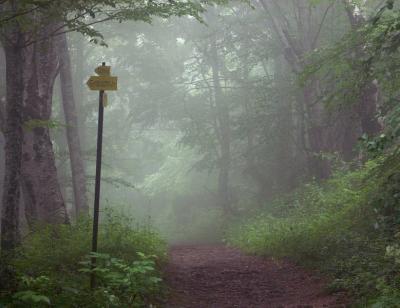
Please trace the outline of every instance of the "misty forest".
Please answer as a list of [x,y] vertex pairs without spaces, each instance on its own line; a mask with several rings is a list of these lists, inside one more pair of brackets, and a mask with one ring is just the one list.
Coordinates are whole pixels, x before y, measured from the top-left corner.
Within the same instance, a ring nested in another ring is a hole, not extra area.
[[195,308],[266,307],[400,307],[400,2],[389,0],[0,0],[0,195],[1,199],[0,307],[191,307]]

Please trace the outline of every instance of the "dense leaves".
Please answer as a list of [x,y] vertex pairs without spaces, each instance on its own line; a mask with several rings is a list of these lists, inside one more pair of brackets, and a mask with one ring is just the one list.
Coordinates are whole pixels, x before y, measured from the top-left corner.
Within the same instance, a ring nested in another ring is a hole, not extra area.
[[[165,260],[165,245],[163,241],[150,225],[137,223],[123,215],[119,215],[109,210],[100,228],[100,253],[94,254],[89,254],[91,225],[88,220],[83,220],[72,226],[37,226],[36,232],[26,237],[16,257],[12,262],[17,272],[17,284],[14,290],[2,290],[0,294],[0,303],[7,304],[11,307],[42,307],[47,305],[69,307],[83,306],[88,307],[120,307],[125,305],[135,307],[146,307],[150,304],[160,300],[163,289],[160,276],[159,267]],[[89,285],[91,271],[96,274],[98,286],[93,292]],[[95,269],[91,269],[90,258],[96,256],[97,264]]]
[[[127,20],[140,21],[150,23],[154,17],[167,18],[173,16],[184,16],[188,15],[200,20],[200,13],[205,11],[204,6],[216,2],[210,1],[152,1],[130,0],[103,0],[83,1],[79,0],[59,1],[46,1],[27,0],[23,1],[2,1],[0,13],[0,29],[7,29],[8,25],[18,23],[24,32],[34,34],[25,44],[31,44],[36,41],[45,39],[49,36],[56,36],[66,32],[70,32],[77,31],[91,38],[92,42],[104,45],[103,36],[94,26],[96,24],[114,20],[120,23]],[[37,35],[42,27],[55,22],[58,26],[50,33],[46,33],[46,36]],[[37,16],[41,16],[39,24]]]

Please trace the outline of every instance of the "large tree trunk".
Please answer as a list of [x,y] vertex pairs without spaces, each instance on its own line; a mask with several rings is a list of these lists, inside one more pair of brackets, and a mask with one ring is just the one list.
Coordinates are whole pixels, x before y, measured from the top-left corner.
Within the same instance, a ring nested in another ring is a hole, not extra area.
[[[6,91],[6,63],[3,46],[0,43],[0,200],[2,200],[2,196],[4,175],[4,165],[5,155],[4,150],[5,142],[4,138],[5,124],[5,113]],[[1,217],[1,209],[0,211],[0,219]]]
[[20,192],[21,163],[23,134],[22,123],[23,93],[23,36],[18,26],[15,26],[13,29],[13,33],[4,44],[6,60],[6,98],[5,117],[6,115],[4,136],[5,140],[5,171],[2,204],[1,231],[1,250],[2,254],[6,254],[17,246],[19,242],[19,214]]
[[76,215],[87,215],[89,210],[88,208],[86,196],[86,180],[84,167],[81,150],[81,146],[78,127],[78,120],[73,90],[73,85],[71,73],[71,66],[66,35],[65,34],[60,37],[58,49],[60,58],[60,77],[62,97],[62,101],[66,124],[67,137],[69,150],[74,196]]
[[[35,43],[26,49],[24,82],[25,86],[23,115],[25,123],[29,124],[24,133],[22,165],[23,184],[26,198],[27,220],[36,221],[42,223],[68,223],[68,217],[58,181],[54,153],[50,136],[49,125],[52,103],[53,87],[58,71],[57,38],[52,38]],[[42,32],[51,31],[52,27],[48,25]]]

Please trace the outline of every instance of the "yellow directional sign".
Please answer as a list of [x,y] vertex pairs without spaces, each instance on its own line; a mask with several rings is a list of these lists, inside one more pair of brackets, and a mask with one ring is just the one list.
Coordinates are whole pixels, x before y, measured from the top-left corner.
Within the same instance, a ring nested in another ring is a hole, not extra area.
[[98,74],[100,76],[110,76],[111,74],[111,66],[100,66],[95,69],[96,74]]
[[104,91],[116,91],[117,89],[117,85],[118,77],[110,76],[91,76],[87,82],[87,84],[90,90],[99,91],[103,90]]
[[[118,78],[114,76],[111,76],[111,67],[107,66],[104,61],[101,66],[95,69],[95,72],[100,76],[91,76],[87,82],[88,87],[92,90],[99,91],[99,107],[98,130],[97,140],[96,167],[95,192],[93,218],[92,248],[92,252],[96,253],[97,251],[99,221],[100,203],[101,171],[102,145],[103,128],[104,118],[104,107],[106,107],[108,103],[107,91],[117,90],[117,84]],[[96,285],[96,277],[93,270],[90,279],[90,285],[93,290]],[[91,258],[91,266],[94,270],[96,266],[96,258]]]

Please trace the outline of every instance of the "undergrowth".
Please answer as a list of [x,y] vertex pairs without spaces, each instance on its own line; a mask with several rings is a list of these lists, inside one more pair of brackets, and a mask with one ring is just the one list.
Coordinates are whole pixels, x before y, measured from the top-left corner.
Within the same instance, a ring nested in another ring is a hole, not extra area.
[[288,258],[302,265],[316,269],[329,276],[332,282],[329,287],[333,291],[346,290],[355,301],[355,306],[368,307],[399,307],[400,299],[400,235],[399,230],[400,214],[400,181],[397,173],[385,174],[377,174],[377,170],[382,169],[383,160],[377,159],[369,162],[363,167],[355,171],[340,171],[323,184],[309,183],[291,195],[266,205],[261,214],[231,227],[227,237],[228,243],[249,252],[276,258]]
[[[24,238],[22,246],[15,253],[12,264],[8,264],[15,272],[17,280],[5,290],[1,294],[0,306],[13,307],[146,307],[159,301],[163,291],[163,287],[159,270],[166,257],[166,247],[164,242],[154,230],[148,225],[142,225],[122,215],[118,215],[106,210],[99,231],[99,253],[90,254],[92,226],[88,219],[82,219],[75,224],[43,227],[37,226],[35,231]],[[90,289],[90,275],[94,271],[96,278],[96,286],[95,290]],[[90,263],[92,257],[96,258],[96,268],[92,269]]]

